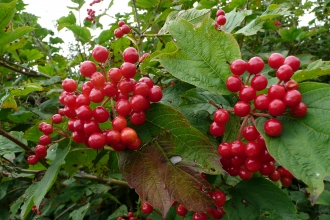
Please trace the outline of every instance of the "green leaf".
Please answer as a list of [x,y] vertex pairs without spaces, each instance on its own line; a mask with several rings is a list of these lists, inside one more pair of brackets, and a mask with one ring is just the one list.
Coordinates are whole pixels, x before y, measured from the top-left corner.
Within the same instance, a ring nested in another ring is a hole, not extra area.
[[35,29],[33,27],[29,27],[25,26],[26,27],[21,27],[17,28],[13,31],[4,32],[0,32],[0,45],[4,45],[10,43],[15,40],[18,39],[26,34],[30,32]]
[[[23,149],[18,145],[8,139],[3,136],[0,136],[0,155],[2,155],[10,153],[24,152],[24,149]],[[16,131],[12,131],[8,133],[20,141],[25,144],[27,144],[27,142],[24,138],[23,140],[23,134],[25,133]]]
[[231,62],[241,56],[238,44],[233,36],[225,32],[215,30],[213,25],[214,21],[209,18],[205,18],[200,27],[195,28],[194,25],[185,20],[179,20],[171,23],[169,30],[176,43],[177,51],[170,53],[164,52],[158,56],[160,63],[173,75],[181,80],[207,90],[221,95],[230,93],[227,89],[225,83],[231,73],[227,62]]
[[[20,215],[21,219],[26,219],[27,216],[31,210],[34,204],[33,201],[33,196],[36,191],[38,191],[39,184],[38,183],[34,183],[29,186],[25,192],[18,200],[18,204],[19,206],[24,202],[21,208],[21,212]],[[17,211],[16,209],[16,211],[15,214]]]
[[20,57],[25,61],[27,62],[28,61],[37,60],[45,56],[40,52],[40,51],[36,49],[31,49],[33,50],[24,50],[20,53]]
[[252,11],[250,10],[244,10],[236,11],[236,7],[235,9],[228,13],[226,13],[226,26],[225,24],[226,31],[230,33],[231,32],[238,26],[239,26],[246,16],[248,16],[252,14]]
[[8,119],[14,122],[19,123],[26,122],[33,117],[34,114],[33,113],[29,111],[25,108],[21,106],[20,106],[17,111],[10,115],[8,115]]
[[297,40],[298,40],[298,38],[303,32],[304,31],[300,28],[295,27],[292,27],[288,28],[283,28],[279,30],[279,33],[280,35],[284,41],[293,42]]
[[330,191],[326,190],[324,190],[320,195],[316,201],[317,202],[314,204],[318,204],[323,205],[330,206]]
[[81,7],[85,4],[85,0],[70,0],[73,2],[79,5],[78,6],[76,9],[81,9]]
[[43,87],[36,83],[28,83],[23,86],[19,88],[12,89],[10,90],[10,94],[13,96],[26,96],[31,93],[34,92],[39,91],[43,91]]
[[230,118],[228,122],[226,124],[226,129],[224,134],[222,138],[222,142],[232,142],[236,140],[237,140],[238,135],[241,123],[241,117],[238,116],[234,114],[230,114]]
[[326,61],[318,60],[309,64],[307,68],[304,70],[296,71],[292,78],[293,79],[298,82],[301,82],[306,80],[318,78],[318,77],[326,75],[330,75],[330,61]]
[[110,30],[103,30],[100,34],[98,38],[98,44],[102,44],[110,40],[114,35]]
[[65,27],[72,31],[75,36],[80,42],[84,43],[88,42],[91,38],[91,34],[88,28],[84,27],[82,27],[75,25],[66,25]]
[[13,17],[16,11],[16,4],[17,0],[14,0],[9,3],[0,3],[0,29],[1,31],[9,24]]
[[116,211],[109,216],[107,220],[115,220],[119,217],[124,216],[128,213],[128,210],[126,205],[121,205]]
[[229,192],[232,198],[226,202],[224,208],[230,220],[231,219],[242,219],[246,220],[265,219],[289,219],[291,220],[298,219],[296,215],[296,210],[294,205],[286,194],[272,182],[263,178],[253,178],[247,181],[242,181],[237,184],[234,188],[230,189]]
[[14,96],[10,95],[11,96],[7,96],[2,103],[1,109],[2,108],[11,108],[15,110],[18,110],[18,107],[16,102],[14,98]]
[[147,201],[155,207],[159,208],[165,217],[174,200],[185,206],[188,210],[201,211],[214,206],[211,198],[206,194],[200,190],[200,186],[210,187],[209,183],[199,176],[202,172],[214,175],[223,173],[219,160],[219,156],[216,147],[212,145],[208,138],[191,126],[185,117],[179,112],[173,108],[162,104],[152,104],[151,108],[147,111],[147,121],[142,125],[135,128],[138,132],[139,136],[144,144],[138,151],[123,151],[119,153],[119,166],[122,173],[131,188],[134,188],[139,195],[142,201]]
[[39,186],[37,191],[35,191],[34,196],[34,204],[38,207],[45,196],[49,190],[53,185],[55,182],[57,178],[58,173],[61,167],[65,162],[65,158],[69,151],[69,141],[67,140],[65,141],[60,142],[59,146],[56,151],[56,156],[54,160],[39,183],[38,184]]
[[308,112],[303,118],[296,118],[289,115],[287,116],[278,117],[282,123],[283,127],[282,133],[276,137],[271,137],[265,134],[263,127],[266,118],[258,118],[256,122],[258,130],[265,139],[268,151],[276,160],[280,164],[289,170],[296,178],[301,180],[308,185],[309,191],[311,194],[311,201],[313,205],[317,198],[322,192],[324,188],[323,178],[330,175],[329,163],[330,159],[329,143],[330,145],[330,98],[330,86],[326,84],[314,83],[301,83],[299,89],[303,97],[303,102],[308,106]]
[[281,5],[270,4],[267,9],[264,13],[253,20],[251,21],[246,25],[235,33],[236,34],[242,34],[246,36],[254,35],[255,34],[262,29],[263,25],[267,20],[286,15],[288,15],[288,8],[285,8]]
[[72,219],[73,220],[79,220],[83,219],[90,206],[90,203],[88,203],[78,209],[73,210],[70,214],[70,216]]
[[68,16],[64,16],[57,20],[58,25],[57,29],[60,30],[69,25],[75,25],[76,23],[76,18],[72,11],[70,11]]
[[210,17],[210,10],[205,9],[201,10],[197,10],[193,8],[194,9],[190,9],[183,11],[172,11],[167,17],[164,26],[159,30],[158,34],[165,34],[169,32],[169,27],[173,21],[174,22],[177,21],[181,19],[184,19],[195,25],[199,25],[204,19],[206,17]]

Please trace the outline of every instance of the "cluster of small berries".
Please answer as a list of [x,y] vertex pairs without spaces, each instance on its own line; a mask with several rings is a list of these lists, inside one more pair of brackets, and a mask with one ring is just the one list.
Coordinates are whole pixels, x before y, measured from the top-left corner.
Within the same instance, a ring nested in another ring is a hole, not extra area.
[[131,30],[131,28],[122,20],[118,22],[119,28],[117,28],[114,30],[114,34],[116,38],[121,38],[126,34],[128,34]]
[[38,215],[41,215],[43,213],[41,211],[37,209],[36,205],[35,204],[32,208],[32,211]]
[[94,24],[96,22],[95,17],[95,11],[92,9],[87,9],[88,16],[84,19],[87,20],[92,21]]
[[215,29],[219,30],[218,29],[218,28],[226,24],[226,20],[225,13],[222,9],[219,9],[216,13],[216,20],[214,24]]
[[[67,79],[63,80],[62,85],[63,91],[58,99],[65,107],[58,110],[58,114],[52,115],[52,120],[53,124],[58,124],[62,122],[62,117],[68,118],[68,130],[72,132],[71,137],[77,143],[83,143],[87,146],[94,149],[101,149],[106,145],[111,146],[114,150],[119,151],[126,149],[137,150],[141,145],[141,141],[134,129],[127,127],[128,122],[125,117],[129,117],[132,124],[137,125],[143,124],[146,119],[145,113],[150,107],[150,102],[157,102],[161,100],[162,96],[162,92],[161,88],[153,83],[152,79],[145,77],[140,78],[137,82],[133,77],[137,74],[136,64],[139,60],[139,55],[135,48],[129,47],[124,50],[123,55],[124,62],[120,68],[111,68],[107,75],[103,65],[101,72],[97,72],[97,67],[92,61],[84,61],[80,67],[80,71],[83,76],[91,79],[82,85],[82,92],[77,91],[78,86],[76,81],[72,79]],[[46,146],[52,142],[49,136],[53,131],[52,125],[43,122],[39,124],[39,130],[45,134],[40,137],[40,144],[35,148],[36,155],[29,156],[28,163],[32,165],[36,164],[39,158],[43,158],[47,155]],[[95,60],[100,63],[105,63],[109,55],[107,48],[101,46],[97,46],[92,50],[92,55]],[[107,121],[112,118],[112,129],[101,130],[99,124]],[[89,105],[92,103],[100,103],[100,105],[93,108]],[[61,131],[57,133],[67,136],[66,132]],[[105,106],[110,103],[108,110]],[[112,103],[116,100],[116,104]],[[112,110],[112,115],[109,114]]]
[[210,127],[210,133],[214,136],[221,136],[224,134],[225,130],[225,125],[229,120],[230,116],[228,112],[224,109],[219,109],[214,113],[214,117],[213,122]]
[[[258,111],[269,114],[274,117],[279,116],[285,113],[288,107],[292,115],[296,117],[301,117],[305,115],[307,111],[307,107],[302,101],[302,97],[298,89],[298,83],[291,79],[295,71],[299,70],[300,64],[300,60],[294,56],[289,56],[285,58],[280,53],[272,53],[268,59],[268,63],[270,67],[276,70],[276,75],[279,80],[277,84],[272,85],[268,90],[267,94],[261,94],[257,95],[256,92],[266,89],[268,82],[267,78],[263,75],[261,73],[264,67],[264,61],[259,57],[253,57],[247,62],[240,59],[235,60],[231,63],[230,68],[233,75],[228,78],[225,84],[230,92],[238,92],[238,94],[240,101],[234,105],[234,113],[241,117],[245,117]],[[264,128],[266,133],[271,136],[278,136],[282,130],[281,122],[277,118],[272,118],[265,122]],[[249,73],[248,79],[244,86],[241,77],[247,70]],[[250,102],[253,102],[255,108],[251,110]],[[247,85],[248,81],[253,74],[253,77],[249,85]]]
[[[130,220],[134,220],[138,219],[135,217],[133,212],[128,212],[126,216],[124,217],[121,216],[116,219],[119,220],[128,220],[126,219]],[[148,217],[147,220],[150,220]]]

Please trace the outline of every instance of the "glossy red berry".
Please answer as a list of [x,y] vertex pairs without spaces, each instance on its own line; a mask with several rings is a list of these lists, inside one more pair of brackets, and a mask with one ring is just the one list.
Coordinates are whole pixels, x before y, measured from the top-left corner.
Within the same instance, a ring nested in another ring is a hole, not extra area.
[[153,207],[147,202],[145,202],[143,203],[141,208],[143,213],[148,214],[152,213],[153,211]]
[[268,134],[270,136],[276,136],[280,135],[280,134],[282,131],[282,126],[281,122],[277,119],[273,119],[275,118],[271,119],[270,119],[266,121],[264,125],[264,129],[267,135]]
[[118,115],[120,116],[115,117],[112,121],[112,125],[114,130],[120,131],[123,130],[126,126],[127,128],[127,121],[125,117]]
[[114,30],[114,34],[116,38],[122,38],[124,35],[125,34],[121,28],[118,28]]
[[290,178],[286,176],[282,176],[281,178],[281,182],[284,187],[289,187],[292,183],[292,178]]
[[141,112],[131,112],[130,116],[130,120],[132,124],[136,125],[140,125],[144,123],[146,119],[146,116],[144,112],[143,111]]
[[120,68],[121,70],[122,75],[126,78],[133,78],[135,76],[136,72],[136,68],[135,64],[134,64],[130,62],[124,62],[121,66]]
[[46,135],[48,135],[52,133],[53,131],[53,126],[49,124],[46,123],[42,128],[42,132]]
[[216,191],[212,193],[211,197],[215,200],[215,204],[217,207],[221,207],[225,204],[226,200],[226,195],[223,191],[219,190],[216,190]]
[[96,66],[93,62],[89,61],[83,61],[85,62],[81,63],[80,67],[80,71],[81,75],[82,75],[86,77],[91,77],[91,75],[97,71],[97,67]]
[[244,60],[238,59],[235,60],[230,64],[230,68],[231,72],[235,75],[240,75],[244,74],[247,69],[247,64]]
[[131,150],[137,150],[141,147],[141,143],[142,143],[140,139],[140,138],[137,137],[135,141],[133,143],[127,144],[127,148]]
[[99,72],[95,72],[91,77],[90,81],[95,88],[103,88],[104,84],[106,80],[105,76],[101,73]]
[[90,101],[95,102],[93,103],[98,103],[102,102],[104,98],[104,94],[102,90],[97,88],[93,88],[90,93],[89,96]]
[[268,178],[273,181],[275,182],[279,180],[280,180],[281,176],[280,172],[276,170],[272,173],[273,174],[268,175]]
[[176,208],[176,211],[177,215],[181,216],[185,216],[186,215],[188,211],[183,205],[179,204]]
[[249,104],[250,103],[248,103],[244,101],[241,101],[237,102],[234,106],[234,112],[237,116],[244,117],[249,114],[251,108]]
[[234,156],[245,156],[245,147],[244,143],[238,140],[237,140],[233,142],[232,141],[231,148],[231,155]]
[[37,164],[39,159],[36,155],[30,155],[27,159],[28,164],[33,165]]
[[38,145],[36,146],[34,151],[35,151],[37,157],[40,158],[45,158],[47,154],[47,150],[46,146],[42,145]]
[[207,220],[207,216],[204,212],[200,212],[198,213],[194,213],[192,217],[192,220]]
[[87,105],[83,105],[81,106],[75,110],[77,117],[82,120],[90,120],[93,116],[93,110]]
[[94,133],[90,135],[88,139],[88,146],[93,149],[102,149],[105,145],[106,144],[105,137],[102,133]]
[[145,111],[149,109],[150,107],[150,102],[143,96],[139,95],[135,95],[131,98],[130,103],[130,107],[131,107],[133,111],[138,112]]
[[252,172],[256,172],[261,168],[262,164],[260,159],[256,158],[253,158],[250,157],[246,158],[246,159],[244,164],[247,169]]
[[284,83],[284,88],[285,86],[286,91],[293,90],[297,90],[299,89],[299,85],[295,80],[291,79],[289,80],[288,81]]
[[138,137],[136,131],[134,129],[128,127],[124,128],[121,132],[121,141],[126,144],[131,144],[135,142],[135,141]]
[[117,111],[119,115],[123,116],[127,116],[131,111],[131,108],[128,100],[122,99],[118,101],[117,100],[116,107],[116,111]]
[[47,145],[51,143],[52,141],[49,135],[42,135],[41,137],[40,135],[39,142],[41,145]]
[[112,82],[106,82],[104,85],[102,90],[104,95],[110,97],[115,97],[117,95],[118,91],[117,84]]
[[302,116],[306,115],[307,111],[307,107],[305,103],[301,102],[296,106],[291,108],[290,107],[290,111],[293,116],[298,117],[304,117]]
[[216,20],[216,23],[221,26],[224,25],[225,25],[226,21],[226,17],[223,15],[219,15]]
[[259,96],[258,94],[254,100],[254,105],[256,109],[261,110],[268,110],[268,106],[271,100],[270,99],[267,95],[261,94]]
[[69,78],[65,79],[62,82],[62,88],[67,92],[72,92],[76,91],[77,87],[77,83],[72,79],[67,79]]
[[147,97],[149,94],[149,88],[147,84],[143,82],[137,82],[134,87],[134,95],[141,95],[145,97]]
[[108,76],[111,82],[115,83],[119,82],[122,78],[122,74],[121,69],[117,68],[111,68],[108,72]]
[[243,101],[248,102],[253,100],[256,96],[256,90],[250,86],[245,86],[241,88],[239,92],[239,98]]
[[160,87],[156,85],[154,85],[149,91],[148,97],[149,101],[154,102],[158,102],[162,99],[163,95],[162,91]]
[[264,61],[259,57],[252,57],[247,63],[247,71],[252,74],[256,74],[260,73],[263,69],[264,67]]
[[148,77],[143,77],[139,79],[139,82],[143,82],[147,84],[150,90],[154,85],[154,82]]
[[268,84],[268,80],[265,75],[259,74],[257,74],[252,78],[251,83],[251,87],[255,89],[256,91],[260,91],[266,88]]
[[110,115],[108,110],[102,106],[98,106],[93,110],[92,114],[93,112],[93,117],[95,121],[99,123],[103,123],[107,121],[108,120]]
[[300,67],[300,61],[297,57],[293,56],[289,56],[285,58],[284,64],[288,65],[292,68],[293,72],[297,71]]
[[126,24],[124,24],[121,28],[121,29],[124,34],[128,34],[130,32],[131,28]]
[[283,98],[283,101],[287,106],[292,108],[296,106],[301,102],[302,98],[302,97],[301,93],[297,90],[290,90],[286,92]]
[[85,121],[83,125],[83,130],[85,134],[90,135],[94,133],[100,132],[99,123],[94,120],[87,120],[89,121]]
[[231,151],[231,143],[227,142],[221,142],[223,143],[219,144],[218,149],[218,153],[223,157],[230,157],[232,156]]
[[127,95],[132,92],[133,92],[136,84],[136,81],[132,78],[124,78],[119,82],[118,87],[120,90],[120,92],[126,95]]
[[223,124],[219,124],[215,122],[213,122],[210,127],[210,133],[214,136],[222,136],[224,134],[225,130],[225,125]]
[[252,141],[256,140],[259,134],[259,133],[255,127],[256,126],[249,125],[247,126],[243,129],[243,136],[246,140],[251,141]]
[[72,134],[72,139],[77,143],[84,143],[87,139],[87,137],[85,133],[83,132],[74,131]]
[[226,81],[226,86],[228,90],[232,92],[236,92],[240,91],[240,90],[242,86],[242,80],[237,76],[230,76]]
[[82,94],[81,94],[77,96],[76,99],[76,106],[77,108],[83,105],[85,105],[89,106],[90,102],[90,101],[89,97]]
[[270,87],[268,90],[268,97],[271,99],[283,99],[284,96],[286,91],[285,90],[284,86],[276,84],[275,84],[271,86]]
[[89,81],[87,82],[85,82],[82,86],[82,91],[83,95],[89,97],[90,93],[94,87],[93,86],[91,82]]
[[275,170],[275,165],[273,161],[270,161],[263,163],[259,171],[260,171],[261,174],[267,176],[272,174]]
[[118,26],[120,27],[124,25],[125,23],[126,25],[125,21],[121,20],[118,22]]
[[229,120],[230,116],[228,112],[226,110],[222,109],[218,109],[214,114],[214,121],[219,124],[226,124]]
[[285,64],[280,67],[279,68],[276,72],[276,76],[279,80],[286,81],[290,80],[290,79],[294,73],[292,69],[289,65],[285,65]]
[[260,144],[254,141],[251,141],[247,143],[245,147],[245,151],[244,151],[246,156],[252,158],[257,158],[261,155],[262,151],[262,149],[260,145],[258,145]]
[[285,58],[279,53],[274,53],[270,55],[268,59],[268,64],[271,68],[276,69],[277,69],[283,65],[284,63]]
[[52,117],[52,122],[55,124],[60,124],[62,121],[62,115],[58,114],[54,114]]
[[219,9],[218,11],[217,9],[216,16],[217,17],[221,15],[225,16],[223,15],[225,15],[225,11],[221,9]]
[[252,178],[252,172],[248,170],[245,166],[243,166],[239,168],[238,174],[242,180],[248,180]]
[[286,110],[286,106],[284,102],[282,100],[278,99],[275,99],[271,101],[268,106],[269,113],[274,116],[278,116],[282,115],[285,111]]
[[123,52],[123,58],[125,62],[129,62],[134,64],[139,61],[139,56],[138,52],[135,48],[131,47],[126,48]]
[[97,47],[96,45],[92,51],[92,55],[94,59],[98,62],[102,62],[102,63],[106,61],[108,59],[109,53],[107,49],[108,48],[106,48],[102,46],[98,45]]

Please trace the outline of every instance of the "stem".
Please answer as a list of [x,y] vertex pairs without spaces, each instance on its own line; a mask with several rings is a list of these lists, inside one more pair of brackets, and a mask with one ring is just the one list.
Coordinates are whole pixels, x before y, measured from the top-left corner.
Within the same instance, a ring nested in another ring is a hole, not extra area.
[[213,100],[209,100],[208,103],[212,105],[218,109],[223,109],[221,107],[216,104]]
[[8,133],[0,126],[0,135],[4,136],[5,137],[13,142],[26,151],[29,155],[33,155],[34,153],[28,146],[10,134]]
[[168,36],[172,36],[169,34],[142,34],[141,37],[157,37]]
[[141,35],[141,26],[140,21],[138,15],[136,4],[136,0],[132,0],[133,8],[134,8],[134,12],[136,19],[138,31],[139,34],[140,32],[140,38],[138,43],[139,49],[139,54],[141,55],[143,52],[143,47]]
[[252,115],[258,117],[268,117],[272,118],[272,116],[270,114],[266,113],[249,113]]
[[116,185],[120,186],[129,187],[127,182],[115,179],[108,178],[104,178],[95,176],[89,174],[85,174],[81,175],[82,174],[78,174],[74,175],[75,178],[79,178],[89,180],[95,181],[109,185]]
[[106,99],[105,99],[101,105],[103,108],[105,104],[110,100],[112,99],[109,97]]
[[114,118],[116,117],[116,113],[114,105],[113,99],[112,97],[110,101],[111,103],[111,107],[113,115],[113,119]]
[[14,63],[8,61],[0,58],[0,66],[2,66],[6,68],[22,74],[24,75],[36,77],[40,77],[51,78],[51,77],[45,74],[32,70],[31,70],[27,68]]
[[246,115],[243,121],[239,130],[239,131],[238,135],[237,140],[241,140],[242,136],[243,130],[250,116],[248,115],[247,117]]
[[72,209],[78,204],[76,203],[75,203],[69,207],[65,210],[59,215],[53,220],[57,220],[61,217],[66,213]]
[[250,72],[248,76],[248,77],[245,83],[245,85],[247,85],[249,81],[252,74]]

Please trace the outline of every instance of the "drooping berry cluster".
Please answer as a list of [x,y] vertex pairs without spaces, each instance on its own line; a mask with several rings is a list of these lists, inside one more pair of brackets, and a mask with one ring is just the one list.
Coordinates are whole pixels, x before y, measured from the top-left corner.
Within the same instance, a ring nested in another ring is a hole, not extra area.
[[226,20],[225,13],[222,9],[219,9],[216,13],[216,20],[214,24],[214,26],[218,31],[219,27],[220,27],[226,24]]
[[213,122],[210,127],[210,133],[214,136],[221,136],[224,134],[225,130],[225,125],[229,120],[230,116],[228,112],[229,111],[227,111],[223,109],[219,109],[214,113],[214,117]]
[[114,30],[114,34],[116,38],[121,38],[126,34],[128,34],[131,30],[131,28],[122,20],[118,22],[118,24],[119,28],[117,28]]
[[88,16],[84,19],[87,20],[92,21],[92,23],[95,23],[96,22],[95,17],[95,11],[92,9],[87,9],[87,12]]
[[126,220],[126,219],[130,220],[134,220],[138,219],[135,217],[133,212],[128,212],[125,217],[120,216],[120,217],[117,218],[117,220]]
[[[162,91],[160,87],[154,84],[152,80],[147,77],[142,77],[137,82],[134,78],[137,72],[136,65],[140,58],[135,48],[129,47],[124,50],[123,55],[124,62],[120,68],[111,68],[107,74],[103,65],[101,65],[101,71],[97,72],[97,67],[92,61],[85,61],[81,64],[80,69],[81,75],[91,80],[82,84],[81,92],[77,91],[78,86],[77,82],[72,79],[67,79],[63,80],[62,85],[63,91],[58,99],[65,106],[59,110],[58,113],[52,116],[53,125],[61,123],[63,117],[68,118],[68,129],[70,132],[65,131],[57,132],[65,136],[71,136],[76,143],[83,143],[87,146],[94,149],[101,149],[106,145],[111,146],[114,150],[119,151],[126,149],[136,150],[141,146],[141,141],[134,129],[127,127],[129,117],[131,124],[138,125],[145,123],[146,117],[145,113],[150,107],[150,102],[157,102],[161,100],[162,96]],[[28,161],[31,165],[36,164],[39,158],[44,158],[47,153],[47,146],[52,142],[50,136],[54,129],[52,125],[42,122],[39,126],[39,130],[45,134],[40,137],[40,144],[35,149],[36,155],[29,156]],[[92,55],[95,60],[100,63],[104,63],[108,60],[109,54],[106,48],[101,46],[97,46],[92,50]],[[112,128],[102,130],[99,125],[106,122],[111,120]],[[99,104],[96,107],[94,103]]]

